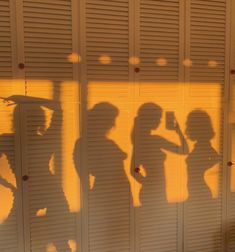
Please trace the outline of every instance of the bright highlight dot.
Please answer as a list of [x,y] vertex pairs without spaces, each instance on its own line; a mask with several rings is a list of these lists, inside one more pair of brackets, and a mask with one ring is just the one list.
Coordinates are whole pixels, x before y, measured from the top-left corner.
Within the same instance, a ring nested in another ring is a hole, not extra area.
[[72,63],[76,63],[81,62],[81,56],[75,53],[73,53],[68,56],[68,61]]
[[213,60],[209,60],[211,61],[208,61],[208,66],[214,68],[212,67],[217,67],[218,66],[218,62]]
[[96,177],[90,174],[89,177],[89,182],[90,190],[92,190],[94,188]]
[[77,245],[75,240],[69,240],[68,243],[69,247],[71,250],[71,252],[76,252],[77,250]]
[[140,171],[139,172],[142,177],[147,177],[147,173],[144,167],[142,166],[144,165],[140,165],[139,169],[140,167]]
[[100,63],[103,64],[110,64],[111,62],[112,61],[110,56],[106,55],[101,55],[99,58]]
[[37,211],[36,216],[39,217],[45,216],[47,212],[47,208],[43,208],[45,209],[41,209]]
[[132,56],[134,57],[130,57],[129,59],[129,63],[132,65],[136,65],[140,63],[140,58],[138,57]]
[[156,60],[156,64],[159,66],[166,66],[167,64],[167,59],[163,58],[159,58]]
[[190,59],[186,59],[183,61],[183,65],[189,67],[193,66],[192,65],[192,61]]
[[50,175],[55,175],[55,157],[54,153],[53,153],[49,161],[49,172],[52,174]]

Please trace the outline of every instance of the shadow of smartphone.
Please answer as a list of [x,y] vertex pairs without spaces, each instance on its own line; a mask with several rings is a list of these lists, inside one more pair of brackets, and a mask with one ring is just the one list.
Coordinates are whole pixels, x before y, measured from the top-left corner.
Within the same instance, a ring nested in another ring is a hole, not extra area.
[[165,116],[166,120],[165,122],[166,128],[166,129],[171,130],[175,130],[175,115],[173,111],[167,111],[166,114],[166,118]]

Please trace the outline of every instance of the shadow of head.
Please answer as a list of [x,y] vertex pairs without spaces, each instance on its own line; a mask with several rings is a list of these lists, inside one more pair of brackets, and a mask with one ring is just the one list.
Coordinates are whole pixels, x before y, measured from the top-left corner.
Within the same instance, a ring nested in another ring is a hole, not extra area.
[[140,122],[148,122],[144,124],[145,126],[145,130],[153,130],[157,128],[158,128],[159,124],[160,124],[163,112],[162,108],[156,104],[154,103],[146,103],[142,105],[141,105],[138,111],[136,119]]
[[210,116],[209,115],[206,111],[198,109],[197,109],[190,112],[187,118],[186,125],[186,132],[185,132],[188,138],[193,141],[209,141],[214,137],[215,133],[213,129],[213,128]]
[[97,135],[106,135],[115,125],[116,119],[119,113],[118,109],[113,105],[107,102],[97,103],[92,109],[91,108],[88,112],[88,119],[89,123],[88,124],[91,128],[93,133]]

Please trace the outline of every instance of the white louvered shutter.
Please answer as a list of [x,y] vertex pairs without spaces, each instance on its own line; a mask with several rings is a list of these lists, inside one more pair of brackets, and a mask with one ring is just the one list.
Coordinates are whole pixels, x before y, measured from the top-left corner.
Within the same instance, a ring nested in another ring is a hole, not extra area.
[[[23,252],[23,227],[22,223],[21,184],[21,169],[18,145],[19,141],[19,133],[18,122],[19,118],[17,114],[13,115],[15,106],[9,106],[0,99],[0,116],[1,120],[0,125],[0,202],[0,251],[5,252],[9,251],[16,252]],[[0,1],[0,93],[1,97],[7,97],[15,94],[19,94],[22,90],[22,86],[14,80],[13,79],[16,75],[14,70],[15,58],[11,57],[15,54],[13,42],[14,35],[13,37],[15,26],[13,16],[14,15],[12,2],[7,0]]]
[[84,138],[80,139],[79,146],[83,145],[84,150],[82,170],[86,169],[83,179],[84,187],[86,191],[86,195],[84,195],[84,238],[85,236],[83,250],[91,252],[101,252],[116,251],[129,252],[131,247],[130,234],[130,209],[131,199],[130,184],[128,180],[128,176],[130,167],[130,130],[131,102],[130,95],[133,87],[129,81],[129,45],[130,41],[129,14],[129,0],[116,0],[106,1],[86,0],[81,11],[85,16],[81,25],[85,28],[83,36],[82,36],[84,43],[82,58],[85,62],[84,70],[82,71],[85,76],[83,85],[85,85],[83,96],[87,104],[84,103]]
[[[23,30],[22,39],[24,43],[23,47],[25,62],[25,68],[26,96],[31,97],[43,98],[52,101],[57,111],[44,106],[42,111],[38,106],[33,107],[34,101],[24,107],[22,114],[22,141],[23,173],[29,176],[29,181],[25,181],[24,186],[25,225],[26,231],[26,251],[50,251],[54,249],[65,251],[69,250],[74,251],[80,250],[80,225],[77,217],[80,210],[80,179],[73,160],[73,148],[78,137],[79,125],[79,85],[77,81],[78,73],[79,56],[77,51],[76,38],[78,24],[74,22],[76,10],[76,1],[57,0],[59,1],[39,0],[35,1],[22,0],[22,9]],[[37,124],[42,128],[44,123],[45,129],[42,134],[33,130]],[[44,114],[44,118],[40,113]]]
[[21,177],[21,170],[19,152],[19,132],[18,123],[19,117],[17,113],[14,113],[15,106],[6,107],[6,105],[0,104],[0,115],[2,119],[0,127],[0,195],[1,199],[0,220],[0,250],[4,252],[10,251],[15,252],[23,252],[23,233],[22,210]]
[[[229,179],[227,189],[228,187],[228,216],[226,229],[227,249],[228,252],[231,252],[235,250],[235,215],[234,211],[235,203],[235,165],[234,167],[235,159],[235,78],[233,73],[230,80],[230,91],[229,96],[230,94],[229,115],[229,137],[228,142],[229,146],[228,153],[228,160],[226,161],[230,161],[234,164],[232,166],[228,165]],[[231,55],[230,61],[231,65],[231,70],[235,70],[235,34],[234,30],[235,26],[235,21],[233,17],[235,13],[235,2],[232,0],[231,11]]]
[[187,166],[189,195],[184,207],[184,248],[186,252],[203,251],[218,251],[222,250],[223,238],[222,228],[223,208],[222,200],[224,196],[222,192],[224,177],[222,162],[223,154],[223,99],[226,81],[225,76],[226,31],[226,0],[215,0],[207,1],[189,0],[186,10],[188,15],[187,16],[186,23],[188,24],[186,32],[186,56],[185,67],[186,71],[185,108],[185,124],[190,151],[189,155],[185,161]]
[[185,199],[182,193],[180,177],[183,175],[181,155],[179,155],[179,149],[175,148],[173,154],[169,149],[169,142],[179,144],[179,138],[174,130],[170,129],[171,125],[166,125],[165,121],[176,118],[181,126],[182,122],[183,83],[182,66],[180,63],[182,60],[183,47],[182,30],[183,26],[181,18],[183,17],[182,7],[183,1],[177,0],[164,1],[140,0],[138,2],[137,19],[139,23],[136,36],[137,50],[136,54],[140,62],[138,65],[140,72],[135,74],[136,78],[136,112],[138,120],[135,135],[135,162],[137,167],[144,170],[143,175],[137,174],[136,178],[142,185],[139,195],[140,205],[136,210],[136,251],[146,252],[159,251],[179,251],[181,244],[180,213],[180,209],[177,203]]
[[[76,246],[76,213],[72,212],[70,208],[70,203],[65,193],[63,185],[63,179],[64,173],[63,168],[64,164],[63,150],[64,152],[63,140],[61,132],[63,128],[62,123],[64,110],[57,105],[50,106],[50,111],[46,111],[47,104],[41,106],[33,104],[23,106],[21,115],[22,121],[21,125],[23,138],[22,145],[23,167],[24,176],[26,175],[30,178],[24,182],[25,212],[25,231],[31,240],[26,240],[27,244],[27,251],[48,251],[55,250],[69,251],[69,248]],[[44,119],[50,116],[49,123],[48,121],[45,129]],[[75,127],[71,124],[71,129]],[[72,129],[70,134],[72,138]]]
[[5,78],[7,79],[11,79],[12,77],[12,54],[11,33],[11,27],[10,6],[10,2],[11,1],[7,0],[5,1],[1,1],[0,5],[1,7],[1,17],[0,15],[1,21],[0,31],[1,37],[1,50],[0,71],[0,75],[1,79]]

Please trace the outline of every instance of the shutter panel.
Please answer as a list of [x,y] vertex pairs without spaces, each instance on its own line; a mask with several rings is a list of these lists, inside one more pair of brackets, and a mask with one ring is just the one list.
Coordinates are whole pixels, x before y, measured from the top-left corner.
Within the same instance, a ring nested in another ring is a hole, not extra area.
[[[20,162],[18,148],[19,134],[18,123],[19,117],[13,114],[15,106],[8,106],[0,98],[0,116],[1,120],[0,127],[0,197],[1,201],[0,214],[0,251],[7,252],[5,251],[19,252],[17,251],[23,252],[23,232],[22,217],[21,179]],[[13,71],[14,60],[12,57],[14,50],[12,44],[14,31],[14,27],[12,15],[12,3],[8,0],[4,0],[0,2],[0,85],[0,91],[1,97],[6,97],[22,92],[20,84],[12,80],[15,75]]]
[[[45,124],[50,130],[46,134],[45,140],[36,140],[34,146],[30,145],[36,136],[36,132],[32,133],[30,128],[41,121],[37,121],[36,116],[41,111],[36,105],[34,110],[33,103],[25,106],[24,114],[26,123],[22,125],[23,132],[28,149],[23,150],[24,162],[24,172],[30,176],[30,182],[25,184],[25,192],[29,196],[25,201],[25,206],[28,211],[26,217],[27,237],[27,251],[40,251],[54,249],[66,251],[71,248],[72,252],[76,249],[80,250],[80,224],[77,213],[80,212],[80,182],[73,158],[73,148],[78,137],[79,125],[79,99],[78,66],[80,58],[77,49],[77,28],[78,24],[74,22],[77,12],[76,1],[58,0],[52,2],[48,0],[22,0],[24,53],[25,59],[26,96],[52,100],[55,107],[60,105],[61,110],[57,111],[58,118],[52,121],[53,110],[45,108]],[[49,147],[43,152],[44,143]],[[44,169],[40,169],[44,161]],[[55,127],[49,127],[52,123]],[[49,181],[55,181],[48,185]],[[44,180],[40,182],[39,178]]]
[[[52,4],[49,0],[37,1],[23,0],[24,37],[24,46],[26,70],[25,74],[27,82],[27,95],[49,98],[53,98],[53,86],[59,83],[64,83],[72,81],[74,76],[73,62],[78,64],[79,56],[73,50],[73,40],[72,33],[73,29],[72,24],[72,0],[68,1],[58,0]],[[76,85],[68,85],[67,89],[71,92],[68,93],[67,101],[72,98],[77,99],[73,97],[77,93]]]
[[[17,133],[18,129],[17,120],[19,120],[19,117],[15,115],[13,118],[13,113],[15,106],[7,107],[1,103],[0,108],[0,117],[5,119],[1,121],[0,130],[0,195],[1,199],[0,222],[0,250],[5,252],[10,251],[14,252],[23,251],[23,228],[21,216],[22,212],[21,197],[21,177],[19,157],[19,153],[17,148],[19,141]],[[13,123],[14,125],[14,132],[13,129]]]
[[[63,155],[68,153],[66,146],[63,146],[64,142],[62,136],[62,130],[64,110],[57,105],[53,105],[44,103],[37,105],[33,104],[24,105],[22,111],[22,150],[24,174],[29,176],[29,180],[24,182],[24,195],[27,201],[25,203],[26,232],[30,237],[30,243],[27,244],[28,251],[50,251],[54,249],[58,251],[67,251],[72,246],[76,245],[76,212],[72,211],[69,199],[66,197],[63,185],[64,165],[70,165],[67,161],[65,164]],[[71,123],[70,128],[71,132],[69,136],[73,137],[73,133],[72,129],[76,127]],[[70,176],[73,174],[65,174]],[[75,180],[71,177],[71,181]],[[70,115],[65,116],[70,118]]]
[[0,63],[0,78],[11,79],[12,77],[12,57],[11,36],[11,30],[10,9],[10,1],[8,0],[3,0],[5,1],[1,1],[0,6],[1,9],[0,14],[0,22],[1,20],[0,31],[1,36],[0,49],[1,56]]
[[[235,203],[235,167],[234,165],[231,167],[228,166],[230,178],[229,182],[230,184],[228,188],[229,191],[228,196],[228,217],[226,234],[227,236],[227,251],[231,252],[235,250],[235,215],[234,211]],[[229,161],[233,161],[231,162],[235,163],[235,79],[234,75],[231,75],[230,85],[231,85],[230,91],[229,118],[229,128],[230,132],[228,141],[230,145],[228,162]],[[235,69],[235,35],[234,31],[235,27],[235,21],[233,17],[235,13],[235,4],[233,0],[231,4],[232,9],[231,20],[231,49],[232,47],[231,54],[231,69]]]
[[83,212],[88,214],[82,219],[88,218],[85,223],[87,236],[87,244],[85,244],[84,251],[96,252],[121,251],[130,251],[130,208],[131,198],[129,181],[128,181],[130,165],[130,141],[129,137],[131,129],[131,96],[130,98],[132,85],[129,82],[129,45],[130,41],[129,36],[129,0],[123,0],[99,1],[91,0],[86,0],[84,4],[85,19],[83,24],[85,28],[84,36],[85,40],[84,57],[86,61],[86,95],[87,105],[84,112],[86,120],[84,126],[86,130],[84,142],[81,138],[81,140],[84,144],[84,161],[83,166],[87,168],[84,179],[87,196],[86,208]]
[[225,79],[225,60],[226,38],[226,0],[214,1],[204,1],[190,0],[186,10],[188,14],[186,22],[189,23],[186,40],[187,49],[186,56],[186,62],[190,64],[185,64],[187,84],[185,94],[185,112],[186,132],[190,149],[190,152],[186,160],[188,175],[188,185],[189,197],[184,208],[184,229],[185,251],[218,251],[222,249],[222,221],[223,215],[222,194],[223,170],[222,172],[223,144],[223,113],[222,102],[224,93]]
[[171,125],[166,126],[165,121],[170,119],[172,124],[175,116],[181,126],[182,119],[182,95],[183,85],[182,65],[179,64],[182,59],[182,27],[181,22],[183,2],[176,0],[167,1],[139,0],[139,27],[137,30],[136,42],[138,45],[137,55],[139,58],[140,73],[136,73],[137,88],[136,97],[137,105],[136,109],[137,117],[135,148],[136,153],[135,158],[136,166],[145,170],[146,174],[141,176],[137,174],[136,179],[143,185],[139,195],[140,201],[140,207],[136,209],[137,218],[136,223],[137,230],[136,233],[136,251],[178,251],[181,245],[180,220],[180,210],[177,203],[183,201],[185,197],[182,193],[183,170],[181,157],[176,147],[174,154],[167,148],[167,142],[172,142],[179,145],[179,138],[174,130],[170,129]]

